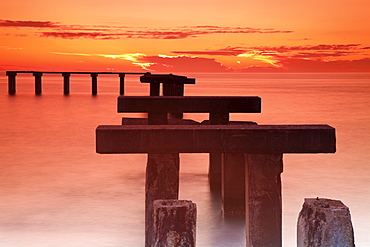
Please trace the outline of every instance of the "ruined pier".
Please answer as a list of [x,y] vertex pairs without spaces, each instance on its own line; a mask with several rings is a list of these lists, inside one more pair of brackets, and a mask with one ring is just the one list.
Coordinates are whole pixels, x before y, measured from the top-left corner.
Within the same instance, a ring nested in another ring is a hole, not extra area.
[[[236,206],[244,201],[246,222],[247,246],[282,246],[282,215],[281,182],[280,176],[283,171],[283,153],[332,153],[336,152],[335,129],[327,125],[259,125],[255,124],[245,125],[206,125],[202,124],[190,125],[168,125],[168,112],[207,112],[211,115],[224,116],[232,112],[260,112],[260,99],[256,97],[235,97],[248,102],[244,105],[227,97],[215,97],[211,96],[201,97],[129,97],[123,96],[118,98],[118,112],[148,112],[148,125],[133,125],[99,126],[96,130],[96,152],[105,154],[124,153],[144,153],[162,155],[155,166],[165,166],[175,168],[166,170],[166,177],[171,177],[174,181],[178,181],[178,171],[179,161],[177,155],[171,156],[171,154],[186,153],[216,153],[223,154],[223,159],[221,188],[223,197],[223,213],[228,215],[228,209],[235,211],[241,210]],[[151,184],[155,181],[166,188],[160,196],[164,199],[178,197],[178,182],[170,183],[160,179],[161,174],[153,173],[148,177],[148,169],[146,183]],[[240,167],[234,166],[244,166],[244,176],[240,176]],[[245,195],[232,192],[245,189]],[[146,246],[150,245],[151,237],[146,241]],[[230,159],[235,155],[238,160]],[[152,202],[147,201],[147,207]],[[146,196],[151,193],[147,191]]]

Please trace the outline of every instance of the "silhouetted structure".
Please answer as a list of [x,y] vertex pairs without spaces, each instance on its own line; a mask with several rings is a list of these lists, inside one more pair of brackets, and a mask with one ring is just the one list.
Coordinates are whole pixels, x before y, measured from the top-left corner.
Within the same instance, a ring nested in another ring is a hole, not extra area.
[[[234,210],[239,208],[226,206],[240,203],[244,199],[247,212],[246,216],[247,226],[247,246],[281,246],[282,240],[282,216],[281,183],[280,175],[283,170],[283,153],[335,153],[335,129],[327,125],[175,125],[168,125],[167,114],[174,111],[189,112],[210,112],[210,119],[213,114],[224,116],[230,112],[260,112],[260,99],[256,97],[162,97],[129,97],[123,96],[118,98],[118,112],[148,112],[148,125],[99,126],[96,131],[96,147],[98,153],[149,153],[147,172],[146,183],[155,187],[146,186],[146,209],[151,208],[154,199],[177,199],[178,191],[178,168],[179,164],[178,153],[225,153],[226,161],[222,167],[222,177],[223,211],[226,215],[228,209]],[[245,170],[244,181],[241,180],[238,166],[244,165]],[[242,188],[246,191],[246,197],[232,192]],[[152,239],[151,233],[146,232],[147,237],[146,246],[150,246]],[[153,217],[151,212],[147,210],[146,217],[147,221]],[[238,162],[231,161],[235,153]],[[163,179],[162,173],[171,180]],[[159,186],[167,189],[158,190]],[[246,104],[240,104],[244,99]],[[152,198],[153,190],[156,196]]]
[[45,74],[61,74],[63,78],[63,91],[64,95],[69,95],[70,91],[70,78],[72,74],[90,74],[91,78],[91,85],[92,95],[96,95],[98,92],[98,79],[99,74],[117,74],[119,77],[119,94],[124,96],[125,90],[125,75],[140,75],[145,74],[140,78],[143,83],[150,83],[150,95],[159,95],[159,90],[161,82],[163,85],[163,95],[173,95],[182,96],[184,93],[184,84],[195,84],[195,79],[183,76],[179,76],[170,74],[167,75],[163,74],[158,74],[154,75],[150,73],[146,72],[142,73],[128,72],[54,72],[48,71],[44,72],[40,71],[6,71],[6,75],[8,76],[8,93],[12,95],[16,94],[16,78],[17,74],[26,73],[31,73],[35,78],[35,95],[42,95],[42,76]]

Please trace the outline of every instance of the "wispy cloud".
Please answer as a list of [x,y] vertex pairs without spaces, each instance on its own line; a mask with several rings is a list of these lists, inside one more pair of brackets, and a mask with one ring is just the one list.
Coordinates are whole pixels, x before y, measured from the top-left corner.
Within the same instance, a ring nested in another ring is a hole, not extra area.
[[198,37],[203,35],[216,34],[267,34],[278,33],[282,34],[294,32],[290,30],[277,30],[272,28],[260,29],[262,28],[242,27],[208,26],[189,26],[154,28],[119,26],[104,26],[72,25],[63,25],[58,22],[46,21],[8,20],[0,20],[0,27],[7,28],[37,28],[50,29],[39,33],[42,37],[48,37],[68,39],[88,38],[89,39],[117,39],[122,37],[126,38],[147,39],[181,39]]
[[0,20],[0,27],[22,27],[41,28],[52,28],[59,27],[59,24],[54,22],[48,21],[22,21],[16,20],[18,21],[8,20]]

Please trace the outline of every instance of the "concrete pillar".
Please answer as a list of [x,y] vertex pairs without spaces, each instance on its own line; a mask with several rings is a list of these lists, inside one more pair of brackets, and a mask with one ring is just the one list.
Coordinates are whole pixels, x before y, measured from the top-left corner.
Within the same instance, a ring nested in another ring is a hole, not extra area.
[[283,170],[283,163],[282,154],[245,154],[246,164],[246,236],[247,242],[246,246],[261,247],[282,247],[282,209],[281,186],[281,178],[280,176]]
[[145,247],[151,247],[154,241],[153,236],[153,229],[152,227],[154,223],[153,214],[153,201],[160,199],[178,199],[179,183],[179,154],[155,154],[149,153],[146,171],[145,210]]
[[97,94],[97,79],[98,75],[97,73],[93,73],[91,74],[92,82],[92,94],[95,95]]
[[37,95],[41,95],[42,91],[42,75],[44,75],[40,72],[35,72],[36,73],[33,73],[34,78],[35,76],[35,94]]
[[[163,96],[184,96],[184,89],[183,91],[184,84],[168,83],[163,83]],[[182,119],[183,117],[183,112],[172,112],[168,114],[173,118],[178,119]],[[182,85],[182,90],[181,88]]]
[[150,96],[159,96],[160,94],[160,83],[150,83]]
[[[222,162],[222,154],[220,153],[210,153],[209,158],[209,170],[208,174],[210,186],[211,190],[215,192],[221,192],[221,180],[222,168],[221,170]],[[216,125],[223,124],[227,124],[229,120],[229,113],[216,113],[212,112],[209,114],[209,118],[210,124]]]
[[196,246],[196,219],[197,213],[196,204],[185,200],[156,200],[153,205],[154,209],[153,239],[152,247],[162,247],[166,246],[171,247],[179,246],[194,247]]
[[338,247],[355,247],[354,238],[354,233],[349,208],[340,201],[336,200],[317,198],[306,198],[301,211],[299,214],[297,228],[297,247],[329,247],[333,246]]
[[7,70],[6,74],[8,77],[8,92],[10,95],[14,95],[16,92],[16,77],[17,73],[15,72],[8,72]]
[[245,217],[245,159],[244,154],[240,153],[224,153],[222,159],[222,203],[223,215],[226,217]]
[[125,74],[121,73],[119,74],[120,80],[120,95],[124,95],[125,91],[124,86],[125,88]]
[[64,91],[64,95],[69,95],[70,91],[70,75],[72,74],[68,73],[62,73],[62,75],[64,79],[63,81],[64,81],[63,85]]

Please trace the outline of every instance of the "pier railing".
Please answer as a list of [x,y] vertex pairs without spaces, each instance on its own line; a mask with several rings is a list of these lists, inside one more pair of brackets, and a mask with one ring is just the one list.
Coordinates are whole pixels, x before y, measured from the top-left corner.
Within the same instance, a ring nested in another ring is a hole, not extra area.
[[97,78],[99,74],[117,74],[120,79],[120,90],[119,92],[122,96],[125,92],[125,75],[129,74],[134,75],[140,75],[147,74],[144,72],[62,72],[40,71],[6,71],[6,75],[8,76],[8,93],[13,96],[16,92],[16,78],[17,74],[26,73],[32,74],[35,78],[35,95],[41,95],[42,91],[42,78],[43,74],[61,74],[63,77],[63,91],[64,95],[69,95],[70,91],[70,76],[73,74],[90,74],[91,78],[92,92],[93,95],[96,95],[98,91],[97,88]]

